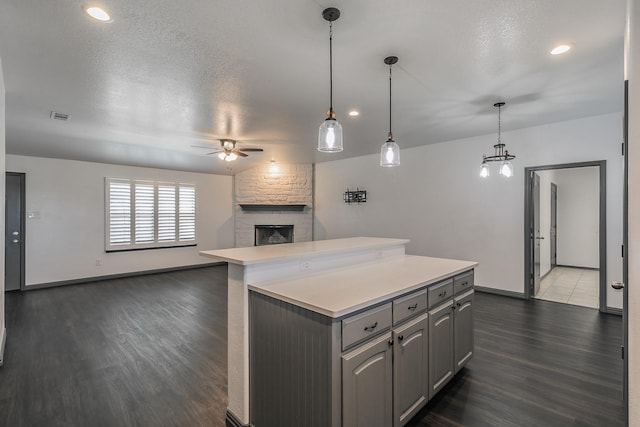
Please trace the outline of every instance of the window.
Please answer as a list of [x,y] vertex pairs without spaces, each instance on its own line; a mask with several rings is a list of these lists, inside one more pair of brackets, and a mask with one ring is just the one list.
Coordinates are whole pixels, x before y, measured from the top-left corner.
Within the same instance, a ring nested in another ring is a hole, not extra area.
[[111,178],[107,178],[105,182],[106,194],[106,251],[113,251],[152,248],[196,245],[195,219],[196,215],[195,185],[191,184],[145,181]]

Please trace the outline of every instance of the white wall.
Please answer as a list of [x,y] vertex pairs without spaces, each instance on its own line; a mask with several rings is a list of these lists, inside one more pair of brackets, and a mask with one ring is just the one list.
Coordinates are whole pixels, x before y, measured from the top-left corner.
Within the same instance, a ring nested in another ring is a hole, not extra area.
[[557,212],[558,216],[557,255],[557,265],[592,268],[599,268],[599,168],[595,167],[586,168],[565,169],[556,171],[555,181],[558,186],[558,203]]
[[[401,150],[402,164],[399,168],[380,168],[378,155],[374,155],[317,164],[315,179],[316,194],[314,239],[334,238],[360,235],[409,238],[408,253],[479,261],[476,278],[477,285],[521,293],[524,289],[524,167],[598,160],[607,160],[607,281],[621,279],[620,245],[622,238],[622,160],[620,155],[621,115],[616,113],[502,133],[508,150],[518,156],[514,161],[515,176],[509,180],[494,175],[484,181],[478,174],[482,154],[491,151],[496,138],[494,134]],[[357,187],[368,190],[368,203],[359,205],[347,205],[341,200],[344,189]],[[611,290],[607,295],[607,306],[621,308],[621,296]],[[506,110],[502,118],[507,122],[510,111]],[[517,114],[517,106],[512,109]]]
[[[207,258],[200,257],[197,252],[209,249],[233,247],[232,177],[225,176],[55,159],[11,155],[7,155],[7,170],[26,173],[26,212],[39,212],[39,218],[26,218],[26,286],[31,285],[98,276],[200,264],[210,262]],[[105,242],[104,181],[105,177],[176,181],[196,184],[196,225],[198,246],[194,247],[159,249],[110,253],[105,253]],[[96,260],[100,260],[101,266],[96,266]]]
[[[6,174],[5,161],[5,89],[2,68],[2,62],[0,57],[0,176],[0,200],[4,201],[5,197],[5,178]],[[5,256],[3,243],[0,247],[0,274],[0,366],[3,362],[3,345],[6,333],[5,328],[5,304],[4,300],[5,288],[5,271],[4,260]],[[5,242],[5,209],[0,209],[0,235]]]
[[640,0],[628,0],[627,33],[625,40],[625,76],[629,83],[629,142],[627,151],[629,164],[628,173],[629,226],[628,233],[629,274],[627,286],[628,300],[629,347],[628,352],[629,378],[629,427],[635,427],[640,426],[640,256],[640,119],[640,63]]

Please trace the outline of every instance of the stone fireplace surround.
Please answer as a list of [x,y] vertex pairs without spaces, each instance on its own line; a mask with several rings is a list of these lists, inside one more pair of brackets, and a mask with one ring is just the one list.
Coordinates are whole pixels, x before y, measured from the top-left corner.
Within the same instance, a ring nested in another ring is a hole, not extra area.
[[[313,225],[313,169],[311,164],[278,164],[280,171],[278,175],[270,174],[268,170],[270,165],[266,164],[256,168],[241,172],[234,176],[234,197],[235,247],[244,247],[255,246],[255,225],[294,225],[294,230],[293,242],[311,241],[313,237],[312,231]],[[255,210],[243,210],[240,205],[265,205],[266,208]],[[305,205],[301,211],[292,211],[287,208],[291,205]]]

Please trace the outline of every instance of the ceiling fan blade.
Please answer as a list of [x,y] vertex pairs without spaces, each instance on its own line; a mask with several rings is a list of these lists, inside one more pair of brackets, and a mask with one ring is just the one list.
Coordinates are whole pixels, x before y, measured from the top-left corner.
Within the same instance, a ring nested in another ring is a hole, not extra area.
[[263,149],[259,148],[239,148],[238,151],[251,152],[260,152],[264,151]]
[[192,148],[203,148],[212,149],[217,147],[214,145],[191,145]]
[[246,154],[240,151],[236,150],[235,153],[239,156],[244,157],[248,157],[248,154]]
[[209,152],[211,153],[207,153],[204,155],[209,155],[218,154],[225,151],[221,150],[216,150],[218,151]]

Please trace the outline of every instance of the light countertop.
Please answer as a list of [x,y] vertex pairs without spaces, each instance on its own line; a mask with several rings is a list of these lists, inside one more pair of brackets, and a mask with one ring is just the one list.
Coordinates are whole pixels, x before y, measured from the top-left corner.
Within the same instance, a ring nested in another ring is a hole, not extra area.
[[406,255],[376,262],[358,264],[354,266],[334,269],[292,278],[267,281],[248,284],[249,289],[305,308],[333,318],[341,317],[367,307],[401,295],[473,268],[478,264],[476,262]]
[[237,248],[201,251],[200,255],[213,258],[235,264],[246,265],[297,259],[313,256],[335,254],[380,248],[407,244],[410,240],[398,239],[363,237],[325,240],[295,243]]

